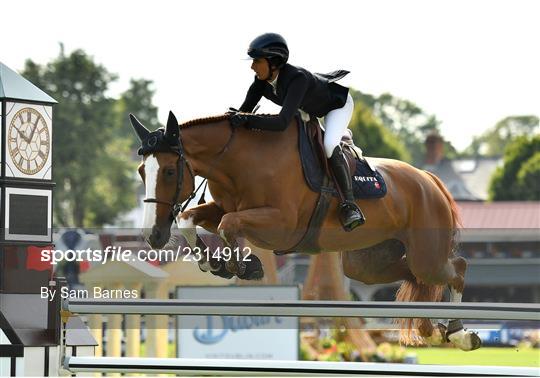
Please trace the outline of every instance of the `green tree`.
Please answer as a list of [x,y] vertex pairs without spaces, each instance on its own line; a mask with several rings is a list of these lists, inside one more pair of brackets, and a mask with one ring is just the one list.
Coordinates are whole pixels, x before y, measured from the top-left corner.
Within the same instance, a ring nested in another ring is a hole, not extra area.
[[123,93],[115,104],[116,123],[123,126],[115,129],[116,134],[115,136],[129,141],[129,146],[134,150],[140,143],[133,130],[128,115],[130,113],[134,113],[139,120],[151,131],[161,126],[158,120],[158,109],[153,103],[153,97],[155,93],[152,81],[144,79],[131,79],[129,88]]
[[[408,161],[416,165],[422,165],[426,154],[424,142],[427,135],[433,132],[439,133],[440,129],[439,127],[440,123],[434,115],[428,114],[413,102],[385,93],[378,97],[358,91],[350,91],[356,103],[361,102],[370,108],[375,117],[403,143],[410,157]],[[445,146],[447,157],[452,157],[456,155],[456,150],[449,142],[445,142]]]
[[512,201],[517,200],[540,200],[540,135],[538,134],[531,137],[523,136],[515,138],[507,147],[503,156],[504,164],[496,170],[492,178],[489,189],[490,199],[497,201],[508,200]]
[[121,125],[115,122],[115,100],[106,96],[110,83],[116,79],[116,75],[108,72],[106,68],[98,64],[82,50],[77,50],[66,56],[62,46],[59,55],[49,63],[43,66],[27,59],[22,74],[56,99],[59,103],[54,108],[53,156],[54,160],[53,179],[56,183],[54,202],[55,223],[60,226],[94,227],[113,222],[119,214],[130,209],[135,205],[134,174],[134,165],[131,161],[126,145],[116,142],[113,137]]
[[501,120],[493,127],[485,132],[480,137],[475,137],[463,154],[470,156],[484,156],[491,157],[500,156],[504,151],[509,142],[519,136],[530,135],[540,132],[539,125],[539,117],[532,115],[523,115],[519,116],[510,116]]
[[390,130],[387,129],[373,114],[370,108],[361,101],[356,101],[355,108],[350,124],[350,128],[353,133],[353,137],[355,144],[361,148],[366,156],[392,158],[407,161],[411,159],[405,147]]
[[522,199],[532,201],[540,201],[540,151],[536,151],[532,157],[525,161],[523,165],[519,171],[517,176],[518,182],[519,187],[520,185],[520,191],[523,195]]

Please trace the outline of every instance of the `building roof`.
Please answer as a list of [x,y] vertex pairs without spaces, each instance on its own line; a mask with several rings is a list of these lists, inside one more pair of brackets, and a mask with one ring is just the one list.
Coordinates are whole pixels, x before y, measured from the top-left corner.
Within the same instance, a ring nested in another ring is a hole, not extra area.
[[423,169],[427,170],[437,175],[444,183],[456,200],[469,201],[483,201],[488,199],[488,190],[491,177],[497,167],[503,160],[499,157],[492,158],[482,157],[474,159],[454,159],[456,160],[443,159],[436,164],[425,165]]
[[54,104],[58,102],[29,81],[2,63],[0,61],[0,99],[24,100],[27,101]]
[[463,223],[463,227],[467,229],[536,229],[540,235],[540,201],[513,201],[511,202],[458,202]]

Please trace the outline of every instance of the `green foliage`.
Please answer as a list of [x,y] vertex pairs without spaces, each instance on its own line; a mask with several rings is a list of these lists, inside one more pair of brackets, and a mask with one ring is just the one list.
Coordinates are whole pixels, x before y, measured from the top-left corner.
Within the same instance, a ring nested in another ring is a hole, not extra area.
[[467,156],[482,156],[493,157],[500,156],[504,151],[508,144],[518,136],[531,135],[540,132],[539,125],[539,117],[532,115],[524,115],[520,116],[510,116],[505,118],[498,122],[495,126],[488,130],[480,136],[475,138],[467,148],[463,154]]
[[504,164],[496,170],[492,178],[489,189],[490,199],[498,201],[507,200],[511,201],[518,200],[540,200],[540,135],[537,134],[531,137],[525,136],[517,137],[507,146],[504,156]]
[[353,137],[355,144],[361,148],[366,156],[391,158],[408,161],[410,160],[410,156],[405,147],[394,134],[383,125],[373,114],[369,107],[361,101],[356,101],[355,108],[349,127],[353,133]]
[[130,159],[130,141],[114,139],[125,131],[120,129],[125,127],[123,122],[119,122],[120,116],[125,118],[126,114],[119,114],[124,108],[114,99],[107,97],[106,92],[116,76],[97,63],[82,50],[77,50],[66,56],[61,46],[60,55],[43,67],[28,59],[21,74],[49,94],[59,102],[54,108],[53,154],[54,158],[53,179],[56,183],[54,202],[55,222],[57,226],[80,227],[94,227],[113,222],[119,214],[135,207],[134,164]]
[[536,151],[531,158],[524,162],[517,175],[517,180],[521,190],[523,200],[536,201],[540,201],[540,151]]
[[[355,104],[361,103],[370,109],[374,117],[378,119],[393,136],[397,140],[404,146],[408,156],[406,160],[416,165],[422,165],[426,154],[424,143],[426,137],[429,133],[438,132],[440,123],[435,116],[428,114],[415,104],[410,101],[396,97],[388,93],[384,93],[378,97],[358,91],[351,90],[351,94],[355,100]],[[455,148],[447,141],[445,145],[447,157],[451,158],[457,154]]]
[[154,130],[161,126],[158,120],[158,109],[152,102],[155,92],[152,81],[144,79],[131,79],[129,88],[123,93],[115,104],[116,123],[123,126],[115,129],[115,136],[129,141],[129,145],[133,151],[140,143],[133,130],[129,120],[128,114],[132,113],[150,130]]
[[[105,150],[105,154],[97,157],[97,164],[100,168],[99,175],[96,176],[92,186],[89,188],[88,203],[88,208],[92,210],[85,216],[86,224],[99,225],[110,223],[118,216],[119,208],[123,211],[132,209],[135,205],[133,196],[136,191],[134,183],[133,174],[136,168],[136,164],[128,159],[132,152],[131,144],[129,140],[117,138],[108,143]],[[122,158],[111,159],[110,157],[115,155]]]

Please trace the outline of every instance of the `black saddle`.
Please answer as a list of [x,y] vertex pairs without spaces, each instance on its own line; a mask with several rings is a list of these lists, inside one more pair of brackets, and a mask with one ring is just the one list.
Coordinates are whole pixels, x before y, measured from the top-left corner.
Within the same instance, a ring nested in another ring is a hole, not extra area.
[[[349,164],[353,163],[356,167],[352,176],[354,198],[358,199],[382,198],[386,194],[387,190],[384,179],[379,172],[371,167],[364,157],[359,156],[351,145],[352,141],[345,138],[341,143],[343,151],[348,156]],[[311,135],[313,130],[309,130],[310,127],[320,127],[316,119],[307,123],[303,121],[298,116],[299,134],[299,149],[304,176],[307,184],[312,191],[317,192],[321,192],[323,184],[326,168],[322,165],[319,151],[320,149],[315,139]],[[337,190],[333,189],[332,196],[338,196]]]

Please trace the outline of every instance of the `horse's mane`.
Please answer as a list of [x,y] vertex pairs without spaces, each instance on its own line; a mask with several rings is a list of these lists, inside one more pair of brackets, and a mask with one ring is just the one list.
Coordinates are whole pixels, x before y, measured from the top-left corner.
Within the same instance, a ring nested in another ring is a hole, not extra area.
[[214,116],[208,117],[200,118],[188,121],[179,125],[180,129],[198,125],[204,124],[213,123],[229,119],[229,115],[225,114],[223,115]]

